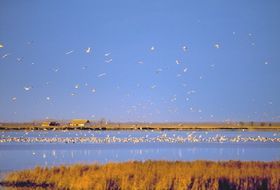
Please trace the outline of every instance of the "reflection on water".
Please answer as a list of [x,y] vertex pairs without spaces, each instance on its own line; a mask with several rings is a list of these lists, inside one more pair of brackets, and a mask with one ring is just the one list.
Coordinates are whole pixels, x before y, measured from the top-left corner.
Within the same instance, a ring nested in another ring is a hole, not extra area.
[[[256,160],[265,161],[280,160],[280,143],[263,143],[259,142],[237,143],[165,143],[154,142],[156,143],[140,143],[136,144],[132,143],[94,144],[90,143],[67,144],[61,143],[4,143],[0,144],[0,172],[27,168],[31,168],[37,165],[44,166],[48,166],[64,164],[81,163],[90,163],[97,162],[104,163],[112,161],[117,162],[132,160],[196,160]],[[18,137],[28,135],[31,137],[45,136],[50,137],[56,137],[83,136],[87,135],[103,137],[111,136],[124,137],[133,136],[131,137],[155,136],[163,133],[170,136],[182,136],[191,132],[181,131],[158,131],[154,132],[148,131],[104,131],[100,132],[86,131],[54,132],[32,132],[27,134],[24,132],[3,132],[1,138],[10,137]],[[279,137],[279,133],[271,132],[254,132],[216,131],[208,132],[198,131],[196,135],[214,136],[220,134],[227,136],[232,136],[241,135],[249,137],[259,136],[272,137]]]

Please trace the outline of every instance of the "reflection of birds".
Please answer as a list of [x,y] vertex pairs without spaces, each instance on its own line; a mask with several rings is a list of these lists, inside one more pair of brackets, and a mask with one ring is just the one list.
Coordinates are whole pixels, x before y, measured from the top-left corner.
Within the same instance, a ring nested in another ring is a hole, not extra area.
[[71,51],[69,51],[65,53],[66,55],[70,54],[74,52],[72,49]]
[[85,51],[86,53],[90,53],[91,49],[89,46]]

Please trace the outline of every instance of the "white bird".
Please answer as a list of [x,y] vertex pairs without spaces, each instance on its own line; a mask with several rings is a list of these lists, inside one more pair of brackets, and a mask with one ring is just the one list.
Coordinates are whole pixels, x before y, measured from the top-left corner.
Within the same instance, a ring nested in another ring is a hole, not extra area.
[[12,97],[12,101],[16,101],[17,98],[16,97]]
[[0,46],[0,48],[3,48],[4,47],[1,43]]
[[98,77],[102,77],[106,75],[106,73],[102,73],[97,76]]
[[215,45],[214,43],[214,47],[218,49],[220,48],[220,44],[216,43]]
[[75,96],[76,94],[75,93],[71,93],[71,96]]
[[153,45],[150,49],[150,51],[154,51],[155,49],[155,47]]
[[180,62],[179,60],[175,60],[175,61],[177,65],[181,63]]
[[186,52],[188,48],[186,47],[188,46],[182,46],[182,50],[185,52]]
[[143,64],[145,62],[142,61],[138,61],[138,64]]
[[184,68],[183,71],[183,72],[187,72],[188,68]]
[[111,55],[110,51],[109,53],[105,53],[104,56],[107,57]]
[[265,61],[264,64],[267,65],[269,64],[268,61]]
[[85,51],[86,53],[90,53],[91,49],[89,46]]
[[96,91],[96,89],[94,87],[91,91],[93,92],[91,93],[95,93]]
[[65,53],[66,55],[70,54],[74,52],[72,49],[71,51],[69,51]]
[[106,63],[109,63],[113,61],[113,59],[108,59],[110,60],[105,60]]
[[79,84],[76,84],[75,87],[75,89],[78,89],[79,88]]
[[50,97],[46,97],[46,100],[50,101],[48,100],[52,99]]
[[24,86],[24,90],[27,91],[31,90],[32,88],[32,86]]

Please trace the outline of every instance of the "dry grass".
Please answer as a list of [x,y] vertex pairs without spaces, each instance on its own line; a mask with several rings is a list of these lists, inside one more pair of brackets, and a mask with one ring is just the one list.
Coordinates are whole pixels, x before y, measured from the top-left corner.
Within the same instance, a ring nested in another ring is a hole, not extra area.
[[23,188],[30,187],[33,189],[41,189],[47,187],[53,189],[93,189],[97,190],[106,189],[110,190],[119,189],[129,189],[127,190],[142,189],[160,190],[169,189],[186,189],[190,190],[195,189],[205,190],[224,189],[237,189],[241,190],[260,189],[268,189],[275,190],[280,189],[280,161],[274,162],[241,162],[237,161],[221,162],[200,161],[190,162],[147,161],[145,162],[111,163],[103,165],[93,164],[95,165],[80,165],[64,166],[49,168],[45,168],[37,167],[32,170],[27,170],[9,173],[2,184],[9,185],[12,189],[16,186]]

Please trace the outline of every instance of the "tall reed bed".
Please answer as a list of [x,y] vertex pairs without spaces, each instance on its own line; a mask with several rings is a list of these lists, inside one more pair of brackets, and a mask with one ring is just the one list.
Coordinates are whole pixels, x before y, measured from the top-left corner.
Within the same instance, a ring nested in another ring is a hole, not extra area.
[[236,189],[240,190],[261,189],[280,190],[280,161],[272,162],[245,162],[235,161],[219,162],[205,161],[183,162],[179,161],[175,162],[165,161],[149,161],[143,162],[133,161],[122,163],[110,163],[103,165],[98,164],[88,165],[81,165],[63,166],[48,168],[36,167],[36,169],[13,172],[7,175],[1,185],[12,187],[20,187],[26,189],[26,187],[41,189],[46,187],[54,189],[71,189],[120,190],[118,189],[131,190],[140,189],[155,190],[176,189],[181,190],[185,189],[190,190],[199,190]]

